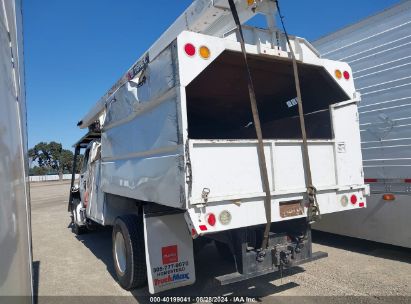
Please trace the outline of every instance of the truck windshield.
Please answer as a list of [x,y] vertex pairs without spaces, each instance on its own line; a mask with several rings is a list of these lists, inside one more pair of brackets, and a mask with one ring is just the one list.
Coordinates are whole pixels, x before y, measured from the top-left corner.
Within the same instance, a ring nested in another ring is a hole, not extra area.
[[[218,58],[193,81],[186,87],[189,138],[196,139],[255,139],[256,135],[252,122],[252,116],[242,54],[226,51]],[[296,92],[291,61],[259,56],[250,56],[249,60],[262,124],[263,137],[267,139],[300,139],[301,135],[296,99]],[[300,81],[308,135],[309,139],[331,139],[333,135],[329,110],[329,105],[350,99],[323,67],[304,64],[299,64]]]

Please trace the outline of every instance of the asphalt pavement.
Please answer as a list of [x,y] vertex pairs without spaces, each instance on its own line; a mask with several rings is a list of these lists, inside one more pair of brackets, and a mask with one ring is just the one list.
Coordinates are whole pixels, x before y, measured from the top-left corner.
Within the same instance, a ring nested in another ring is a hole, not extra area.
[[[328,252],[328,257],[283,272],[282,278],[278,272],[227,286],[219,286],[213,278],[233,271],[233,265],[221,259],[212,243],[206,246],[196,258],[197,281],[194,285],[166,292],[159,296],[166,297],[197,296],[247,296],[256,301],[266,303],[325,303],[332,302],[349,303],[353,302],[366,303],[411,303],[411,250],[397,247],[323,233],[313,233],[313,250]],[[122,289],[116,281],[111,250],[111,227],[104,228],[79,236],[74,235],[69,227],[70,219],[67,209],[69,190],[69,182],[50,182],[48,183],[32,183],[31,188],[33,251],[34,267],[34,285],[38,303],[65,302],[100,303],[108,302],[119,303],[153,303],[155,299],[151,298],[146,288],[136,290],[129,292]]]

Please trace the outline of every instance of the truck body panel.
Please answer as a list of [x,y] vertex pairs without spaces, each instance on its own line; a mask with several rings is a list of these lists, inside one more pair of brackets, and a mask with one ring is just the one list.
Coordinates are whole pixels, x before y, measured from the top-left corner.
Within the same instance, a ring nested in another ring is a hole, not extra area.
[[23,46],[21,1],[2,1],[0,3],[0,140],[0,258],[0,298],[16,296],[21,303],[33,303],[32,262],[30,218],[30,201],[28,179],[27,129],[26,116]]

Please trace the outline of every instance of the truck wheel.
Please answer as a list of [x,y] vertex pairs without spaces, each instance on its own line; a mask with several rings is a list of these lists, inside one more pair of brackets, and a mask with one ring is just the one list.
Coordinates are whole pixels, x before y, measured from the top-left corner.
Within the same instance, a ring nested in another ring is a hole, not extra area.
[[217,241],[215,241],[215,244],[218,252],[220,256],[221,257],[226,261],[233,261],[233,256],[231,251],[228,245],[224,243]]
[[88,231],[86,227],[84,226],[80,226],[75,223],[72,223],[72,232],[76,235],[80,235],[86,233]]
[[76,235],[80,235],[86,233],[88,230],[86,226],[81,226],[76,223],[76,210],[79,204],[81,203],[79,198],[74,198],[73,201],[72,206],[71,217],[72,221],[71,228],[72,232]]
[[141,216],[131,215],[126,215],[117,218],[114,224],[112,236],[113,243],[112,250],[113,254],[114,266],[119,283],[125,290],[130,290],[147,285],[147,276],[144,239],[143,223],[143,219]]

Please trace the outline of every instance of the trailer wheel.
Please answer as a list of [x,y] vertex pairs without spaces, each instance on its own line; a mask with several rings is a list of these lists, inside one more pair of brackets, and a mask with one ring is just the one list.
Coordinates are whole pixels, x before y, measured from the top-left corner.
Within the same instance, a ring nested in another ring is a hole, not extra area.
[[112,236],[113,245],[112,247],[114,266],[119,283],[121,287],[127,290],[131,290],[136,288],[145,286],[147,283],[147,276],[144,239],[143,224],[143,219],[141,216],[131,215],[126,215],[117,218],[114,224]]

